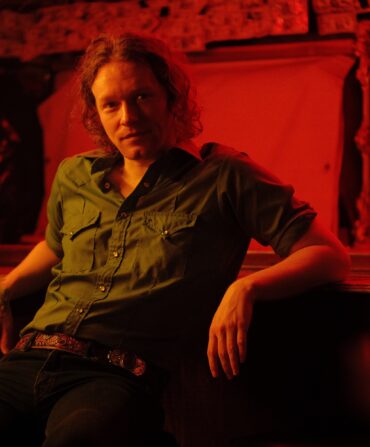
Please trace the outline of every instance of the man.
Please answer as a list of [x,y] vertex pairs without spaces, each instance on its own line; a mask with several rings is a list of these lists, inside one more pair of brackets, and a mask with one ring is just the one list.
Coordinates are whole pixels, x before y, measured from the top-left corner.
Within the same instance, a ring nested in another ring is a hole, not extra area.
[[[46,428],[44,446],[66,446],[141,445],[161,428],[160,393],[166,371],[176,371],[176,366],[188,349],[208,343],[207,355],[212,376],[224,374],[230,379],[237,374],[246,355],[247,333],[255,301],[280,298],[299,293],[323,283],[342,280],[349,269],[348,256],[338,240],[317,223],[316,214],[307,204],[296,199],[291,188],[251,161],[248,156],[233,149],[210,143],[198,150],[190,140],[200,132],[199,112],[193,98],[188,78],[163,43],[155,39],[126,35],[117,38],[102,36],[92,42],[81,63],[80,72],[84,123],[103,149],[69,158],[60,164],[49,200],[46,240],[37,245],[24,261],[3,279],[3,332],[2,351],[8,352],[7,334],[11,325],[8,301],[49,284],[44,303],[30,323],[22,330],[20,342],[0,363],[0,431],[9,433],[20,419],[34,417]],[[270,245],[284,259],[274,266],[240,279],[236,278],[251,237]]]

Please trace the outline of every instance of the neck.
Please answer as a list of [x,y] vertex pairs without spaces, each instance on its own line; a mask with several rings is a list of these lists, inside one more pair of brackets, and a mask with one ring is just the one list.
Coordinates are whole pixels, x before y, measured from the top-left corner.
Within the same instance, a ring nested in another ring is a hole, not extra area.
[[139,182],[149,167],[153,162],[154,161],[140,160],[133,160],[125,159],[122,168],[122,176],[123,178],[132,179],[137,179]]
[[154,162],[153,161],[131,160],[125,159],[125,160],[122,166],[118,166],[111,174],[111,179],[115,182],[116,186],[123,196],[126,197],[134,190],[145,174],[150,165]]

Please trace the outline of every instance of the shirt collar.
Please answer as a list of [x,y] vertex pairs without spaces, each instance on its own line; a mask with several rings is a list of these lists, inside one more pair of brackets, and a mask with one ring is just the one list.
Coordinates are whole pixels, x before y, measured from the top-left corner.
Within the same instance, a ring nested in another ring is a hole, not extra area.
[[199,160],[202,160],[200,153],[199,147],[191,140],[184,140],[175,145],[177,146],[176,147],[183,150],[193,156]]
[[91,174],[111,168],[118,162],[123,158],[119,151],[110,152],[103,150],[96,150],[84,157],[92,159],[91,170]]
[[[91,174],[111,168],[118,162],[122,159],[122,156],[118,150],[113,152],[109,152],[104,150],[99,149],[94,151],[84,154],[85,158],[90,158],[92,161],[91,170]],[[200,153],[199,148],[192,140],[184,140],[177,143],[175,147],[182,150],[196,158],[198,161],[202,160]]]

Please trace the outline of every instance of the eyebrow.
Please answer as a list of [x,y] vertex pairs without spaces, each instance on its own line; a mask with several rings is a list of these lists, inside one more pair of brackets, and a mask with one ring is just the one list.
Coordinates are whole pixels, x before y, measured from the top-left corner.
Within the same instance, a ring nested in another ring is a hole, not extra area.
[[[155,90],[154,88],[148,85],[143,85],[131,91],[130,92],[129,97],[131,97],[143,92],[154,92]],[[104,94],[101,96],[97,98],[95,98],[95,101],[101,103],[113,100],[118,96],[121,97],[121,95],[110,94],[108,93],[109,94]]]

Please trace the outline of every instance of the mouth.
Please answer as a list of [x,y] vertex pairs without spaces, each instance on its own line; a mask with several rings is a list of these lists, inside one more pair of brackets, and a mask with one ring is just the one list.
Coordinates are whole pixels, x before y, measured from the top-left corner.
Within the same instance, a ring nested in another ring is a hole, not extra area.
[[148,131],[139,131],[137,132],[132,132],[120,138],[120,140],[124,140],[140,138],[148,134],[150,132]]

